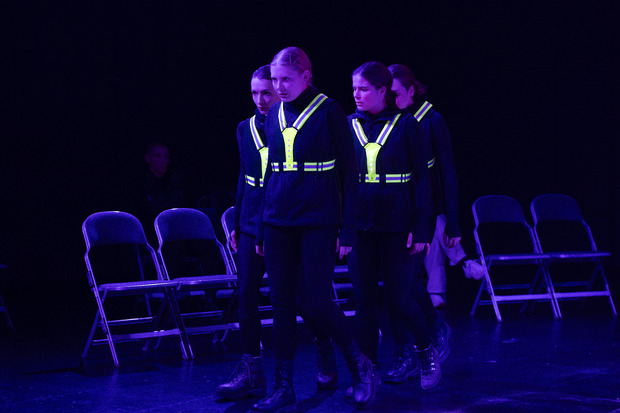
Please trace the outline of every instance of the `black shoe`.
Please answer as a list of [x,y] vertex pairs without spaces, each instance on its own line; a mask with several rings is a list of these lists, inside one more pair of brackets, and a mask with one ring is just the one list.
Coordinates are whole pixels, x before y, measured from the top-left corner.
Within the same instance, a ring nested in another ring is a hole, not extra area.
[[276,363],[276,382],[273,393],[253,405],[251,411],[253,413],[262,413],[266,412],[273,413],[296,412],[296,398],[293,386],[292,379],[293,365],[292,361],[284,360],[278,360]]
[[247,397],[264,397],[266,394],[266,381],[263,368],[262,358],[244,354],[241,360],[236,367],[228,382],[217,387],[216,394],[220,397],[231,399],[241,399]]
[[353,383],[352,387],[353,391],[353,400],[357,406],[363,406],[369,404],[374,399],[375,391],[375,380],[373,372],[373,367],[372,363],[364,354],[360,352],[356,345],[353,345],[351,349],[349,349],[343,353],[347,362],[347,364],[352,374],[352,379]]
[[331,390],[336,388],[338,378],[337,371],[335,353],[335,348],[332,339],[330,338],[326,340],[316,340],[317,348],[318,346],[316,363],[317,371],[316,378],[318,390]]
[[449,341],[451,334],[451,329],[443,319],[438,315],[434,322],[430,327],[429,330],[433,346],[434,346],[439,356],[439,360],[442,362],[446,360],[450,353]]
[[423,350],[415,349],[420,364],[421,382],[421,389],[429,389],[435,387],[439,382],[441,378],[441,370],[439,356],[432,344],[428,348]]
[[418,360],[413,350],[413,346],[409,344],[410,345],[400,345],[396,347],[396,359],[392,368],[387,373],[384,379],[385,382],[390,383],[402,383],[419,374]]

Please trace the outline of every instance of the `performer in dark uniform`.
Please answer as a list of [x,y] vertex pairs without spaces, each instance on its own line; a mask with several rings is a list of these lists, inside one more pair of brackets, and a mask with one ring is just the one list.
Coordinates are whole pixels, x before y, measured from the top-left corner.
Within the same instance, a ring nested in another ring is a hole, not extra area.
[[428,325],[422,306],[411,295],[412,288],[428,297],[425,287],[412,276],[414,255],[424,253],[432,238],[431,223],[430,185],[427,164],[430,152],[422,130],[415,118],[398,110],[391,90],[392,78],[388,68],[378,62],[368,62],[353,71],[353,95],[358,110],[347,118],[356,143],[355,147],[359,164],[359,205],[357,217],[357,243],[349,259],[349,266],[355,293],[357,326],[362,350],[375,362],[377,358],[378,326],[375,311],[376,290],[379,274],[383,274],[386,299],[398,312],[416,342],[415,351],[421,366],[421,388],[426,389],[436,386],[441,376],[438,353],[432,344]]
[[[310,310],[324,326],[328,334],[340,347],[353,376],[353,398],[358,405],[366,404],[374,394],[371,361],[360,352],[344,314],[331,298],[332,280],[337,250],[341,257],[349,253],[355,242],[354,220],[357,189],[357,171],[353,143],[343,110],[335,101],[318,92],[311,84],[312,75],[310,60],[300,48],[290,47],[282,50],[275,56],[271,64],[271,74],[274,88],[283,102],[272,107],[265,120],[265,128],[269,149],[269,163],[265,177],[263,212],[264,234],[259,230],[257,251],[264,250],[274,315],[274,336],[276,363],[276,381],[273,393],[253,406],[253,412],[273,412],[295,408],[295,395],[293,387],[293,362],[296,344],[296,295],[298,289],[312,294]],[[298,281],[298,271],[303,263],[303,271]]]
[[265,116],[272,105],[280,100],[272,85],[269,65],[265,65],[254,72],[251,79],[251,94],[256,107],[255,115],[239,123],[237,130],[237,137],[240,159],[240,170],[237,188],[234,227],[230,236],[231,247],[237,254],[236,258],[239,292],[239,322],[242,339],[243,356],[228,382],[219,386],[215,391],[218,396],[233,399],[238,399],[250,396],[264,397],[266,393],[266,382],[260,350],[260,333],[261,325],[258,308],[260,283],[265,273],[264,258],[256,254],[255,247],[257,226],[261,205],[263,184],[268,152],[263,127]]

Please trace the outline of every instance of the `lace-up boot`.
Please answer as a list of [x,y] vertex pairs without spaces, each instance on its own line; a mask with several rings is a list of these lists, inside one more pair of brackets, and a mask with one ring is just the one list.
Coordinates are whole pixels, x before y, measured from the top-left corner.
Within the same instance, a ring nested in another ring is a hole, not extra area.
[[334,344],[332,339],[328,338],[327,340],[316,340],[317,348],[317,358],[316,362],[317,372],[316,378],[318,390],[330,390],[336,388],[337,380],[338,380]]
[[363,406],[368,404],[373,400],[375,393],[375,378],[373,372],[373,367],[372,363],[359,349],[355,343],[350,348],[343,352],[347,364],[352,374],[352,396],[353,400],[357,406]]
[[292,382],[293,372],[293,362],[289,360],[276,360],[276,380],[273,393],[253,405],[251,411],[253,413],[263,413],[265,412],[274,413],[296,412],[296,398]]
[[254,357],[248,354],[244,354],[230,377],[228,382],[217,387],[216,394],[220,397],[231,399],[239,399],[251,396],[254,397],[264,397],[266,394],[266,381],[261,357]]
[[430,326],[429,331],[431,338],[432,343],[439,355],[439,360],[442,362],[446,360],[450,353],[449,341],[451,334],[451,329],[443,319],[438,315],[433,324]]
[[414,377],[419,374],[419,369],[417,357],[414,352],[413,344],[408,344],[406,345],[400,345],[396,347],[396,359],[393,366],[387,373],[384,379],[385,382],[390,383],[401,383],[407,381],[409,378]]
[[418,358],[421,376],[421,389],[430,389],[436,386],[439,382],[441,378],[441,370],[439,356],[436,349],[431,345],[427,349],[421,350],[416,347],[415,352]]

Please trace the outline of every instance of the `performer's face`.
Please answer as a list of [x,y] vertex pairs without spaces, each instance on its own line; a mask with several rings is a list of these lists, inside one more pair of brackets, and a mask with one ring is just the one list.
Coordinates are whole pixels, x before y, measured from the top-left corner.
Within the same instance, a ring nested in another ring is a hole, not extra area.
[[271,80],[266,79],[252,78],[251,81],[251,91],[253,100],[257,108],[261,114],[266,115],[269,109],[272,105],[280,100],[273,87]]
[[271,74],[273,87],[282,101],[287,102],[295,100],[308,86],[310,79],[310,74],[308,70],[301,72],[298,71],[289,65],[284,65],[276,64],[271,66]]
[[378,89],[360,75],[353,75],[353,96],[358,110],[366,111],[372,114],[376,114],[382,111],[385,107],[385,100],[386,88],[385,86]]
[[399,79],[393,78],[392,90],[396,96],[396,104],[399,109],[404,109],[410,106],[414,103],[413,98],[415,90],[413,85],[406,89],[402,84]]

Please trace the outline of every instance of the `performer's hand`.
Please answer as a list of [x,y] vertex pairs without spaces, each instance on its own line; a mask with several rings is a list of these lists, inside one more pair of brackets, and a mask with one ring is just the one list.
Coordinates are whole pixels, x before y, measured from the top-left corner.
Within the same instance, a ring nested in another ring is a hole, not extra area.
[[261,245],[255,245],[255,248],[256,254],[262,257],[264,257],[264,243],[259,244]]
[[235,252],[237,252],[237,247],[239,236],[236,231],[236,230],[233,229],[230,235],[230,239],[229,240],[231,249]]
[[447,248],[452,248],[458,246],[461,240],[461,237],[450,237],[445,233],[444,232],[443,241]]
[[422,252],[422,251],[426,250],[426,255],[428,255],[429,245],[428,243],[413,243],[413,238],[412,233],[408,233],[407,244],[407,249],[409,250],[409,254],[412,255]]
[[341,246],[339,249],[339,259],[341,260],[352,251],[352,247],[346,246]]
[[337,238],[336,253],[338,256],[339,260],[341,260],[352,251],[352,247],[346,246],[342,246],[341,247],[339,238]]

